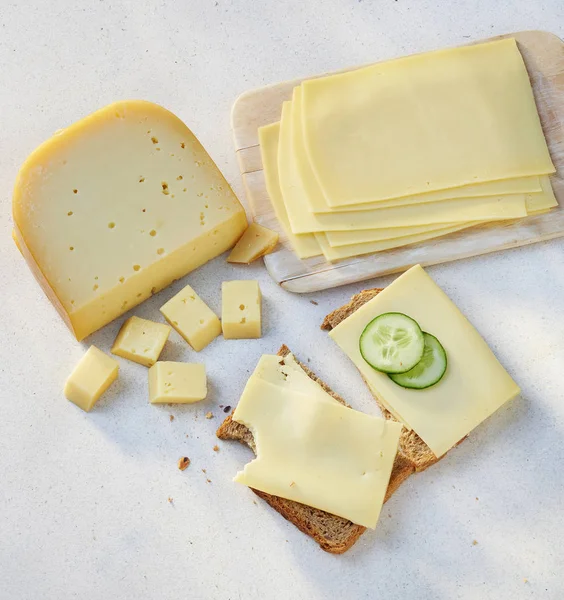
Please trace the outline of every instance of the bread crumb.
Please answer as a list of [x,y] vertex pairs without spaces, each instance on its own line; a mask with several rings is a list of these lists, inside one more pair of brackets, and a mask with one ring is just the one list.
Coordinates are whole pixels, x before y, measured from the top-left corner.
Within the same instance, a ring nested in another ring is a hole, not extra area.
[[219,450],[219,448],[216,444],[213,448],[214,453],[215,452],[218,452]]
[[202,472],[205,474],[206,473],[206,469],[202,468]]
[[170,422],[174,421],[174,417],[175,419],[174,415],[171,414],[169,417]]
[[526,578],[524,578],[523,581],[525,584],[528,583],[528,579]]
[[290,487],[294,487],[296,485],[294,481],[293,480],[290,484]]
[[477,501],[480,499],[477,497],[474,499]]
[[478,544],[478,541],[474,539],[472,542],[472,546],[473,544],[474,546]]
[[173,499],[172,497],[168,497],[168,502],[171,504],[173,504]]
[[207,483],[211,483],[211,480],[210,479],[206,479]]
[[206,419],[211,419],[213,418],[213,414],[211,412],[207,412],[205,416]]
[[231,409],[231,407],[232,406],[228,405],[223,408],[224,413],[228,413]]
[[191,461],[188,457],[183,457],[178,460],[178,468],[182,471],[183,471],[189,466]]
[[258,506],[257,502],[254,500],[253,499],[253,504],[257,506]]
[[310,300],[310,303],[313,305],[318,306],[318,302],[314,300]]

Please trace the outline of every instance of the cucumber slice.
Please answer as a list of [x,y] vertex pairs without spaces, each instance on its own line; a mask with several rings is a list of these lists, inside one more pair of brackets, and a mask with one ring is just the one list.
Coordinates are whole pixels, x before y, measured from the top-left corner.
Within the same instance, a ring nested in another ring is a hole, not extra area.
[[359,348],[364,359],[372,368],[385,373],[403,373],[410,370],[421,360],[424,350],[424,337],[420,327],[416,321],[404,314],[391,312],[380,315],[371,321],[365,328],[360,337]]
[[389,377],[397,384],[405,388],[418,389],[424,389],[432,386],[439,382],[445,374],[447,366],[447,356],[443,347],[436,337],[428,333],[423,333],[425,343],[423,355],[420,361],[409,371],[399,374],[389,374]]

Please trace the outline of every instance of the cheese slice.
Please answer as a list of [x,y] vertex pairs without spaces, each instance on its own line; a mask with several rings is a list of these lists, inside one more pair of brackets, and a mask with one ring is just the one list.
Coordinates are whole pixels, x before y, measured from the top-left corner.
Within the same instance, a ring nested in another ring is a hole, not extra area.
[[333,402],[319,400],[316,396],[275,385],[259,378],[251,377],[247,384],[233,416],[234,420],[251,428],[256,443],[257,457],[235,476],[235,481],[264,492],[299,502],[342,517],[365,527],[375,528],[380,513],[398,446],[401,424],[364,414]]
[[[480,335],[443,291],[439,288],[420,266],[415,266],[402,275],[380,293],[337,326],[329,334],[354,363],[375,393],[399,414],[423,440],[437,457],[441,456],[507,401],[519,394],[519,388],[499,362]],[[448,365],[445,375],[435,386],[421,390],[406,389],[397,385],[386,375],[371,368],[363,359],[359,350],[359,338],[366,325],[377,316],[387,312],[401,312],[415,319],[424,330],[437,337],[446,350]]]
[[526,68],[514,38],[499,41],[433,52],[381,63],[343,74],[303,82],[303,122],[305,145],[310,163],[329,205],[337,206],[382,200],[490,181],[551,173],[554,169],[542,130]]
[[371,253],[375,252],[379,252],[418,243],[453,233],[468,228],[478,223],[463,224],[450,227],[440,230],[397,238],[387,239],[379,241],[352,244],[343,246],[332,247],[328,241],[327,234],[323,233],[315,234],[318,242],[325,257],[329,261],[333,261]]
[[277,218],[291,246],[298,257],[303,259],[321,255],[321,250],[313,234],[297,235],[293,233],[281,193],[278,169],[278,151],[280,127],[279,123],[264,126],[258,129],[261,155],[266,186],[271,203]]
[[77,338],[82,339],[184,275],[233,246],[247,226],[244,210],[213,161],[189,129],[176,116],[159,106],[145,101],[124,101],[107,106],[56,134],[32,153],[19,171],[13,198],[13,211],[17,243],[37,279]]
[[[326,248],[327,243],[333,248],[345,247],[342,254],[329,252],[334,259],[343,258],[357,254],[391,248],[416,242],[411,240],[420,241],[430,239],[472,226],[479,224],[471,222],[458,224],[454,223],[440,226],[398,227],[383,229],[374,229],[343,231],[328,231],[321,235],[325,238],[320,245]],[[540,176],[539,181],[542,191],[538,193],[525,194],[525,203],[528,215],[538,214],[558,205],[551,185],[549,176]],[[383,240],[394,240],[399,243],[395,246],[382,244],[367,245],[373,242],[379,242]]]
[[280,129],[278,164],[281,191],[292,232],[298,234],[321,232],[336,230],[347,230],[415,226],[419,225],[518,218],[526,216],[525,196],[521,194],[493,197],[464,198],[362,211],[322,214],[311,213],[303,208],[306,202],[303,188],[298,184],[296,159],[291,146],[291,102],[287,101],[283,105]]
[[421,194],[392,199],[340,207],[333,207],[329,206],[309,161],[306,150],[302,122],[302,99],[301,86],[294,87],[291,108],[291,121],[287,123],[291,130],[291,142],[292,154],[295,158],[297,167],[296,172],[297,183],[303,190],[305,203],[310,212],[319,213],[328,213],[352,210],[365,210],[445,200],[461,197],[465,198],[487,196],[541,192],[541,187],[538,176],[523,177],[464,186],[447,190],[442,190]]

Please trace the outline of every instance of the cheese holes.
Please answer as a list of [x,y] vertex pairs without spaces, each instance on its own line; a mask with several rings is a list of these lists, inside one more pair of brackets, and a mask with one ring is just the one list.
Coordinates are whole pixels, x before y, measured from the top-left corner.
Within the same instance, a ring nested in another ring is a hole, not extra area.
[[96,291],[97,290],[99,286],[96,284],[95,284],[92,289],[94,290],[92,291]]
[[109,222],[108,224],[108,228],[111,229],[115,228],[115,223],[113,222]]
[[133,266],[133,270],[137,272],[138,271],[139,271],[141,267],[139,266],[141,265],[137,265],[137,264]]
[[78,189],[73,189],[73,194],[78,194]]
[[153,136],[152,138],[151,136],[151,140],[153,144],[158,144],[158,140],[157,138]]
[[145,182],[145,177],[141,176],[140,175],[138,182],[141,183]]
[[245,309],[245,305],[243,304],[242,303],[239,307],[240,310],[244,310]]
[[154,229],[150,231],[150,236],[155,237],[157,233],[156,230],[154,230]]
[[180,146],[183,150],[185,148],[185,144],[186,143],[182,142],[181,141]]
[[180,175],[175,178],[179,181],[180,181],[184,178],[182,177],[184,176]]
[[67,216],[71,216],[73,215],[73,211],[69,211],[67,214]]
[[119,282],[122,283],[124,283],[125,279],[123,276],[119,278]]
[[165,252],[164,248],[161,248],[157,249],[157,255],[161,255]]
[[70,251],[74,251],[74,246],[70,246],[69,249]]
[[161,181],[162,192],[164,195],[168,195],[170,192],[169,193],[168,183],[164,181],[162,183]]

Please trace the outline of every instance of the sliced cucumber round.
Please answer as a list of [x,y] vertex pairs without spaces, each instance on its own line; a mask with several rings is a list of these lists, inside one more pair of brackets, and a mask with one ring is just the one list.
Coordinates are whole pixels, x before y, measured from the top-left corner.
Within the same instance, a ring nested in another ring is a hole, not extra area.
[[359,348],[364,359],[372,367],[381,372],[394,374],[403,373],[410,370],[421,360],[424,350],[424,338],[422,330],[416,321],[404,314],[391,312],[380,315],[371,321],[365,328],[360,337]]
[[443,377],[446,371],[447,365],[447,356],[443,347],[436,337],[428,333],[424,332],[424,351],[421,360],[409,371],[399,374],[389,374],[389,377],[397,384],[405,388],[420,389],[424,389],[432,386],[439,382]]

